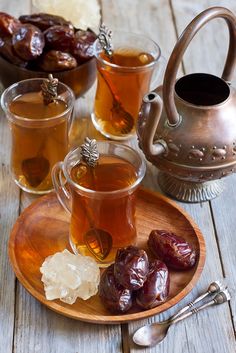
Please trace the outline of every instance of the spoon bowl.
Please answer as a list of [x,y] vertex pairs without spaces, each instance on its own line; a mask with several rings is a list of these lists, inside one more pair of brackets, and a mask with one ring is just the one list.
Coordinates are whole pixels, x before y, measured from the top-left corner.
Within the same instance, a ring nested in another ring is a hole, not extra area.
[[134,333],[133,338],[134,343],[135,343],[140,346],[146,346],[144,347],[153,346],[158,344],[166,337],[170,324],[171,326],[171,323],[167,321],[162,321],[164,322],[147,325],[140,328]]

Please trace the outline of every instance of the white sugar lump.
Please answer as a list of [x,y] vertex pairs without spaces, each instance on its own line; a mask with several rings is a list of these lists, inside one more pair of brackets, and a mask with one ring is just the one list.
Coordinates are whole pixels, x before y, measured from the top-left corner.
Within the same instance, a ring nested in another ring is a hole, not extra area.
[[100,273],[99,268],[95,260],[88,256],[76,255],[71,253],[67,250],[56,253],[46,258],[40,269],[42,276],[41,280],[44,284],[45,295],[48,300],[53,300],[59,298],[60,300],[69,304],[73,304],[78,297],[86,300],[97,293],[100,279]]

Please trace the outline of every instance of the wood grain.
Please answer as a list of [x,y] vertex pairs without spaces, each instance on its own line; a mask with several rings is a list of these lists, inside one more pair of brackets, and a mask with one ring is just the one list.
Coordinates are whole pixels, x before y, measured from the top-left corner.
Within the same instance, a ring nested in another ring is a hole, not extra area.
[[220,248],[223,271],[227,283],[232,297],[230,304],[230,309],[233,314],[234,326],[234,330],[236,334],[236,315],[235,317],[236,309],[236,275],[235,277],[236,260],[235,251],[230,251],[230,249],[236,249],[235,224],[235,218],[236,188],[236,175],[232,175],[229,179],[227,183],[227,187],[224,193],[218,198],[211,201],[211,206],[215,221],[215,229],[219,248]]
[[[11,228],[19,213],[20,190],[16,186],[12,180],[10,169],[10,153],[11,139],[9,127],[0,107],[1,122],[0,137],[1,144],[0,153],[0,159],[1,163],[0,168],[0,220],[1,235],[0,250],[0,281],[1,285],[0,296],[0,320],[1,324],[0,343],[0,352],[8,353],[12,352],[14,336],[15,308],[15,277],[10,266],[7,255],[8,239]],[[18,1],[15,0],[11,1],[7,1],[3,3],[4,10],[18,14],[19,9],[17,5]],[[26,9],[28,5],[28,1],[23,0],[21,3],[22,10]]]
[[64,210],[59,203],[55,194],[52,193],[36,201],[24,211],[18,219],[12,231],[9,243],[9,254],[12,265],[17,277],[27,290],[37,299],[51,309],[66,316],[84,321],[99,323],[113,323],[126,322],[148,317],[154,315],[167,309],[174,305],[185,296],[187,295],[194,286],[202,271],[205,260],[205,245],[203,237],[200,231],[188,214],[184,211],[172,201],[160,194],[151,192],[144,189],[139,189],[136,207],[136,222],[138,238],[138,246],[147,250],[147,239],[152,229],[164,229],[181,235],[189,242],[193,245],[199,255],[197,264],[194,268],[188,271],[170,271],[170,292],[168,301],[157,307],[150,310],[142,311],[135,306],[127,314],[121,315],[111,315],[104,307],[97,295],[86,301],[78,300],[71,306],[59,301],[46,301],[41,276],[39,269],[46,257],[70,247],[68,242],[69,222],[68,214]]
[[[223,69],[228,47],[228,30],[225,21],[221,19],[216,19],[211,21],[199,31],[192,41],[184,56],[184,67],[187,73],[198,72],[205,72],[221,76]],[[188,23],[199,13],[205,9],[212,6],[223,6],[228,8],[235,13],[236,9],[236,4],[234,1],[226,0],[217,1],[213,0],[203,0],[200,2],[196,2],[192,3],[187,0],[172,0],[173,8],[174,13],[173,13],[176,24],[178,36],[179,36]]]
[[0,255],[0,281],[1,285],[0,304],[0,322],[5,324],[1,325],[0,342],[0,346],[5,347],[5,352],[11,352],[13,337],[15,313],[14,311],[15,299],[15,279],[9,264],[7,256],[8,237],[15,220],[18,216],[19,208],[19,189],[16,187],[11,179],[10,167],[9,163],[10,157],[10,135],[6,120],[1,122],[0,139],[1,143],[6,149],[0,149],[1,168],[0,169],[0,196],[1,222],[0,226],[1,230]]
[[[159,320],[167,317],[178,309],[176,307],[151,319],[123,325],[121,330],[119,325],[111,326],[86,324],[65,318],[47,309],[30,296],[21,285],[17,284],[16,301],[14,303],[14,277],[9,265],[6,251],[9,232],[18,214],[19,204],[19,191],[11,181],[9,170],[9,156],[10,144],[8,130],[1,113],[0,129],[1,185],[0,207],[1,211],[0,280],[1,285],[0,294],[0,353],[31,353],[41,352],[56,353],[133,352],[141,352],[130,341],[130,334],[143,323]],[[235,184],[235,175],[225,180],[228,190],[217,199],[209,203],[194,205],[182,205],[192,216],[202,230],[206,240],[207,256],[205,268],[196,288],[177,306],[180,307],[207,288],[210,280],[221,279],[224,274],[232,289],[232,299],[230,306],[226,304],[202,313],[198,316],[181,323],[171,329],[167,338],[160,346],[141,351],[151,353],[183,353],[205,352],[210,353],[235,353],[235,340],[232,319],[236,317],[235,298],[235,280],[236,276],[235,255],[236,247],[234,233],[235,225],[234,206],[236,201]],[[197,13],[210,6],[217,5],[229,7],[235,12],[236,1],[232,0],[203,0],[196,2],[185,0],[147,0],[142,2],[138,0],[101,0],[105,22],[114,29],[130,30],[148,35],[160,44],[163,54],[168,57],[176,41],[176,37]],[[223,68],[227,45],[227,31],[222,20],[214,21],[196,36],[184,57],[185,72],[199,71],[220,74]],[[72,145],[79,144],[85,135],[100,137],[90,122],[90,114],[93,104],[95,88],[94,86],[86,96],[78,100],[76,106],[76,119],[72,131]],[[6,11],[16,15],[29,12],[30,0],[1,0],[1,11]],[[149,164],[144,182],[146,187],[157,190],[157,169]],[[20,201],[22,209],[31,203],[33,198],[23,193]],[[130,144],[137,148],[135,138]],[[15,326],[13,338],[13,324]]]

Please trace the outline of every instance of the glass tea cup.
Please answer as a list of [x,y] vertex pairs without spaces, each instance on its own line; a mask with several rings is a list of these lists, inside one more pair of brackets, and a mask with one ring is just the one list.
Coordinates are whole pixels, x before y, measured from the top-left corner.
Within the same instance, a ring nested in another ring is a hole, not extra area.
[[98,165],[93,168],[81,162],[81,149],[80,147],[68,153],[64,161],[56,164],[53,169],[52,174],[53,183],[59,200],[63,207],[71,213],[69,240],[74,253],[80,253],[80,254],[94,257],[101,267],[105,267],[113,262],[118,248],[136,244],[135,209],[136,190],[145,175],[146,165],[142,157],[134,150],[130,147],[113,142],[103,141],[97,142],[99,156]]
[[133,136],[135,132],[136,123],[143,96],[152,88],[156,87],[161,80],[161,72],[163,72],[165,60],[161,54],[160,47],[153,41],[147,37],[137,34],[122,32],[114,32],[112,37],[113,53],[110,59],[106,54],[97,39],[94,44],[94,54],[96,58],[97,66],[97,87],[93,112],[91,116],[93,123],[97,130],[107,137],[116,140],[124,140]]
[[49,107],[44,107],[41,92],[41,86],[44,80],[40,78],[34,78],[17,82],[6,89],[3,93],[1,99],[1,105],[5,113],[8,120],[11,132],[12,141],[11,156],[11,168],[14,180],[19,187],[25,191],[36,194],[44,194],[49,192],[53,189],[51,175],[51,171],[54,164],[64,158],[68,151],[69,143],[68,138],[68,134],[72,118],[72,113],[75,99],[72,90],[67,86],[59,81],[58,86],[58,104]]

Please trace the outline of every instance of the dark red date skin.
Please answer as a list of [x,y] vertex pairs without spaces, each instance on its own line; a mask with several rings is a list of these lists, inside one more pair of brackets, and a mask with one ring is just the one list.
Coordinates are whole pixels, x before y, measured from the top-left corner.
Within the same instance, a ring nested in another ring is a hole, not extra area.
[[20,25],[21,24],[19,20],[8,14],[3,12],[0,12],[0,31],[1,35],[11,35],[17,30]]
[[77,62],[76,60],[71,54],[59,51],[54,50],[50,50],[50,51],[44,54],[40,60],[38,64],[39,68],[47,72],[62,71],[72,69],[76,67],[77,66]]
[[166,301],[169,293],[169,288],[170,282],[168,269],[166,265],[162,261],[158,260],[154,260],[150,265],[148,275],[143,287],[139,289],[136,293],[136,301],[139,306],[145,309],[150,309],[159,305]]
[[114,275],[114,265],[110,265],[102,274],[99,286],[99,295],[105,307],[110,311],[114,313],[123,313],[127,311],[131,308],[132,304],[132,294],[130,290],[126,289],[117,282]]
[[69,51],[75,36],[74,35],[74,29],[67,26],[62,26],[56,25],[58,26],[53,26],[47,29],[44,33],[46,48],[56,50],[65,51]]
[[40,29],[30,24],[24,24],[13,34],[12,41],[14,49],[18,56],[22,59],[28,61],[26,60],[31,60],[36,58],[42,54],[45,43],[43,34]]
[[193,267],[195,264],[197,257],[196,251],[193,249],[192,245],[188,243],[185,239],[171,232],[163,230],[154,230],[149,234],[148,244],[149,248],[155,256],[165,262],[168,267],[178,270],[187,270]]
[[45,13],[35,13],[37,14],[27,15],[23,15],[19,17],[20,22],[25,23],[29,23],[34,25],[41,29],[43,32],[47,29],[52,26],[58,25],[63,26],[67,26],[73,29],[73,26],[71,22],[65,20],[63,17],[49,14]]
[[66,21],[63,17],[52,15],[45,13],[38,13],[30,15],[22,15],[17,19],[6,13],[0,11],[0,55],[13,64],[33,70],[41,70],[47,72],[70,70],[87,61],[93,57],[93,44],[97,37],[95,33],[89,29],[86,31],[74,28],[70,21]]
[[93,57],[94,56],[93,51],[93,44],[97,38],[96,34],[92,31],[90,30],[82,31],[84,30],[79,30],[75,33],[75,37],[73,42],[71,46],[71,52],[73,56],[77,59],[78,63],[82,63],[87,61]]
[[128,247],[120,249],[117,252],[114,265],[114,272],[117,282],[121,284],[122,286],[131,290],[137,290],[142,287],[146,279],[148,273],[149,263],[147,255],[145,251],[134,246],[128,246]]
[[3,38],[0,37],[0,54],[7,60],[13,64],[14,64],[21,67],[26,67],[27,65],[27,61],[25,61],[19,58],[14,51],[12,43],[12,39],[11,37],[7,37]]

